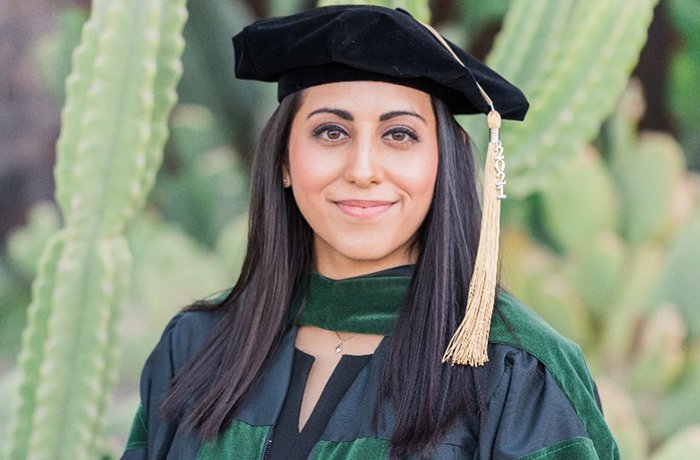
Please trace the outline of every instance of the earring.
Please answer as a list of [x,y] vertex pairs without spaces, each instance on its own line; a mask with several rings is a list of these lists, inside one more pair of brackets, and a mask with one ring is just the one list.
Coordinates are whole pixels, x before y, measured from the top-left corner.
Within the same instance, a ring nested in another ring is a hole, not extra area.
[[282,182],[284,188],[288,188],[290,185],[288,177],[284,176]]

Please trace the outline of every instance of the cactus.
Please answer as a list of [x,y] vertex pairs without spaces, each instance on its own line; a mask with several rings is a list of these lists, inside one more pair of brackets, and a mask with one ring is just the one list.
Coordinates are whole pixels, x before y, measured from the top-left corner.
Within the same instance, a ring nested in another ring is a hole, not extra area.
[[581,252],[589,247],[591,235],[596,235],[607,232],[615,232],[618,226],[619,202],[611,177],[599,153],[590,148],[582,150],[574,156],[564,170],[553,176],[545,193],[541,194],[544,222],[552,238],[563,249]]
[[423,22],[428,23],[430,19],[430,12],[428,0],[320,0],[317,6],[343,5],[347,4],[370,5],[384,6],[390,8],[401,8],[409,12],[417,19]]
[[305,0],[268,0],[267,6],[270,16],[282,16],[296,13],[302,11],[304,8]]
[[57,210],[52,203],[40,202],[30,209],[27,226],[10,234],[7,244],[7,251],[13,266],[25,279],[30,280],[34,279],[38,260],[49,237],[60,228],[60,218]]
[[[187,44],[182,56],[184,71],[178,87],[180,102],[171,119],[171,135],[166,152],[166,168],[161,168],[154,192],[149,198],[149,202],[160,211],[165,219],[177,222],[185,228],[189,235],[211,248],[218,234],[228,220],[245,212],[247,201],[247,161],[254,150],[256,137],[266,117],[276,106],[276,93],[274,85],[235,79],[233,69],[233,53],[230,37],[254,19],[244,3],[225,0],[211,0],[204,2],[188,2],[190,16],[182,34]],[[284,2],[285,8],[299,2]]]
[[633,251],[627,250],[628,254],[624,261],[625,271],[617,288],[616,298],[610,303],[603,304],[598,307],[599,311],[605,310],[605,314],[600,315],[600,358],[605,368],[614,368],[617,363],[625,362],[632,351],[634,344],[635,334],[646,313],[651,307],[651,299],[660,275],[664,258],[663,250],[654,246],[646,246]]
[[243,152],[253,152],[255,139],[251,132],[261,128],[267,113],[271,113],[276,103],[274,87],[257,82],[239,80],[234,77],[233,51],[230,36],[239,31],[254,18],[242,2],[233,2],[226,0],[209,0],[205,2],[189,2],[188,6],[190,17],[183,31],[187,46],[182,55],[184,70],[179,88],[182,103],[203,105],[215,115],[216,131],[214,139],[219,145],[230,142],[232,134],[236,145]]
[[62,102],[65,98],[65,88],[64,83],[70,72],[70,55],[73,49],[79,44],[81,29],[87,18],[87,14],[83,9],[75,7],[68,7],[59,11],[56,18],[58,36],[51,39],[46,38],[39,41],[36,54],[38,63],[52,93]]
[[158,204],[165,218],[179,222],[188,233],[209,247],[213,247],[220,232],[229,221],[245,212],[248,192],[248,183],[244,167],[237,154],[225,145],[219,137],[214,115],[204,107],[191,105],[180,104],[173,113],[171,120],[171,134],[172,144],[176,147],[170,159],[178,164],[177,171],[159,176],[159,185],[153,198]]
[[646,401],[654,404],[649,404],[647,424],[650,432],[658,439],[668,438],[690,425],[700,423],[700,400],[697,396],[700,392],[700,344],[696,341],[687,350],[689,357],[681,375],[677,381],[673,382],[673,386],[660,397],[657,393]]
[[614,434],[620,450],[620,458],[641,460],[645,458],[649,448],[649,437],[636,408],[635,403],[628,392],[615,381],[609,378],[603,377],[598,379],[597,384],[602,402],[606,420]]
[[631,386],[636,393],[649,392],[649,391],[662,392],[668,389],[671,384],[676,381],[685,363],[686,355],[684,347],[687,332],[683,324],[683,320],[677,310],[670,305],[666,305],[651,314],[643,326],[639,336],[639,341],[635,356],[637,358],[631,373]]
[[631,244],[640,244],[651,240],[664,241],[666,235],[673,232],[674,221],[671,219],[673,210],[674,186],[685,174],[685,165],[683,153],[677,143],[669,136],[658,133],[643,135],[636,155],[619,168],[617,174],[620,180],[620,189],[621,195],[626,204],[624,208],[625,233]]
[[685,429],[677,433],[662,446],[651,458],[651,460],[695,460],[700,449],[700,424],[696,424]]
[[673,47],[674,53],[672,57],[668,86],[665,92],[668,99],[668,107],[673,114],[679,140],[687,154],[687,159],[690,167],[696,171],[700,170],[700,139],[697,128],[700,124],[700,111],[698,111],[696,102],[697,84],[700,79],[700,4],[695,0],[669,0],[667,10],[678,34],[677,45]]
[[588,250],[582,250],[570,256],[568,263],[571,277],[582,296],[589,311],[597,318],[604,316],[608,311],[609,305],[617,300],[619,287],[624,279],[625,265],[628,256],[624,241],[614,232],[602,231],[590,241]]
[[167,134],[167,116],[176,99],[175,86],[181,72],[179,57],[184,44],[180,34],[187,14],[183,1],[149,0],[95,0],[90,18],[83,28],[81,43],[73,54],[73,70],[66,83],[66,103],[62,116],[62,129],[57,145],[56,196],[64,218],[64,226],[51,237],[39,261],[19,362],[20,376],[19,394],[5,445],[7,459],[80,459],[95,458],[100,447],[101,420],[114,376],[116,353],[116,326],[121,306],[127,294],[131,260],[128,244],[122,233],[126,224],[143,204],[161,160],[162,150]]
[[676,306],[683,315],[691,336],[696,339],[700,338],[700,315],[698,315],[698,299],[700,299],[700,284],[697,277],[700,273],[700,208],[688,227],[684,228],[669,250],[668,260],[660,279],[659,286],[654,299],[658,303],[670,303]]
[[533,242],[522,229],[509,229],[503,233],[501,240],[501,252],[508,255],[504,258],[501,274],[503,284],[531,305],[537,306],[538,312],[550,322],[557,330],[581,344],[590,343],[592,334],[592,321],[583,299],[570,279],[562,273],[563,263],[548,249]]
[[[549,178],[563,166],[596,134],[601,123],[611,112],[643,45],[656,0],[635,0],[631,3],[612,2],[605,0],[575,1],[548,0],[539,2],[515,2],[506,14],[503,27],[487,60],[488,64],[523,88],[532,104],[525,123],[507,124],[503,129],[509,178],[508,190],[511,195],[522,197],[547,185]],[[485,145],[485,130],[480,120],[469,120],[464,123],[479,145]]]
[[[542,241],[537,243],[512,221],[503,237],[504,279],[510,288],[565,334],[580,342],[595,373],[599,378],[607,418],[625,456],[631,458],[675,458],[676,445],[693,445],[694,437],[667,438],[676,431],[696,422],[700,405],[697,398],[700,369],[699,323],[696,309],[700,251],[700,190],[687,172],[679,146],[670,136],[637,132],[636,125],[643,111],[640,88],[633,83],[626,92],[599,142],[602,155],[589,148],[574,156],[570,164],[550,180],[550,185],[529,201],[539,203],[540,219],[528,219],[518,206],[528,208],[527,202],[511,204],[510,216],[535,227],[530,229]],[[568,314],[571,322],[580,323],[579,305],[583,299],[583,311],[591,318],[586,340],[561,317]],[[574,285],[565,290],[562,278],[572,280]],[[543,292],[556,299],[557,305],[547,299]],[[525,234],[514,241],[512,234]],[[511,272],[520,272],[519,277],[512,277]],[[551,279],[561,279],[556,287]]]

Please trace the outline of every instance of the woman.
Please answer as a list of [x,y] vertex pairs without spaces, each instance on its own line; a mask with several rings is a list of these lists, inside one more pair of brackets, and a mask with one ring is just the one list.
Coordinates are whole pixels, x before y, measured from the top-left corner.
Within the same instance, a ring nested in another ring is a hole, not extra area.
[[481,214],[476,185],[476,169],[467,138],[452,114],[488,112],[495,106],[504,118],[523,119],[528,105],[523,95],[503,78],[402,11],[368,6],[323,7],[292,16],[256,22],[234,38],[237,77],[277,82],[280,104],[262,133],[252,169],[252,197],[248,251],[238,283],[223,300],[195,305],[172,320],[145,366],[142,378],[142,399],[123,458],[244,458],[319,458],[323,459],[426,458],[445,459],[478,458],[617,458],[617,448],[602,417],[596,391],[579,349],[499,289],[487,347],[488,358],[467,367],[442,354],[461,323],[477,261]]

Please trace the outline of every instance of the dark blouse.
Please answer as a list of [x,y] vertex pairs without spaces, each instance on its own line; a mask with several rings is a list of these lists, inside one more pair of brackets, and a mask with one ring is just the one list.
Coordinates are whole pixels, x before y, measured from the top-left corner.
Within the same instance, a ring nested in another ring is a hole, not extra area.
[[268,460],[305,460],[322,434],[338,404],[356,378],[361,369],[369,362],[371,355],[354,356],[350,355],[343,355],[326,384],[315,407],[300,433],[298,428],[300,411],[305,388],[311,368],[315,360],[313,356],[295,348],[291,380],[281,412],[274,430],[268,442]]

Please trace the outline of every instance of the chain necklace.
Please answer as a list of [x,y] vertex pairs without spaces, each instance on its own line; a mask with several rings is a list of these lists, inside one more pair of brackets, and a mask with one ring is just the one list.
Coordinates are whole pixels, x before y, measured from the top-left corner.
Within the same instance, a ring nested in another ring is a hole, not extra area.
[[335,335],[337,336],[338,342],[335,348],[335,352],[339,354],[343,352],[343,346],[345,343],[353,338],[359,334],[354,334],[346,339],[342,339],[338,333],[337,331],[334,331]]

